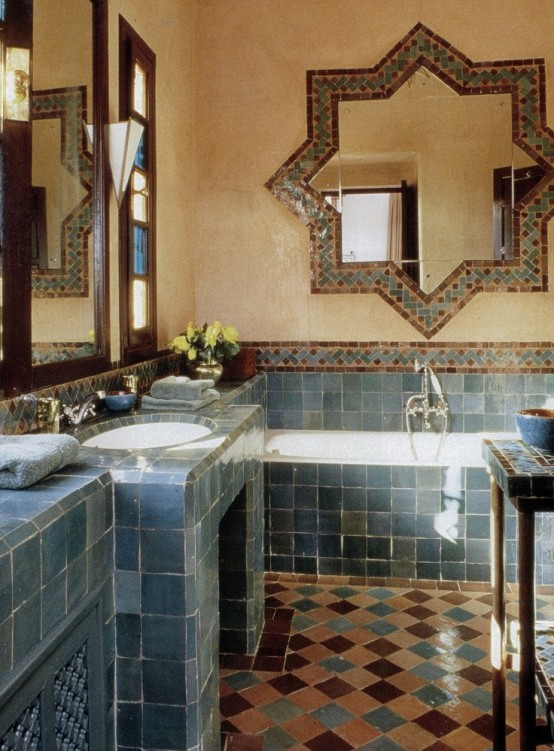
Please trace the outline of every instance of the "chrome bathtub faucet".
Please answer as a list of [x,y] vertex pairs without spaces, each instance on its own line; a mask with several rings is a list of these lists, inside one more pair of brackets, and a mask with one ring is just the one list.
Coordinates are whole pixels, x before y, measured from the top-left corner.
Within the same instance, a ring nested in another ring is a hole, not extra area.
[[[411,449],[415,459],[417,459],[413,438],[413,431],[412,418],[421,417],[423,431],[431,430],[431,416],[436,415],[442,418],[442,428],[435,458],[438,457],[443,440],[448,428],[448,417],[449,409],[438,378],[430,366],[415,360],[415,373],[423,373],[421,393],[414,394],[408,398],[405,407],[406,422]],[[435,398],[431,395],[433,390]]]

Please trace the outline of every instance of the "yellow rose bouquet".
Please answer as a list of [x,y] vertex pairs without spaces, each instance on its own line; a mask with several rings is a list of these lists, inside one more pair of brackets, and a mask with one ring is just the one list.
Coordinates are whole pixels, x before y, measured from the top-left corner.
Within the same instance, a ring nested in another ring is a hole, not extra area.
[[238,333],[233,326],[223,326],[218,320],[211,324],[205,323],[200,326],[189,320],[185,331],[171,340],[168,345],[174,352],[184,354],[189,362],[206,362],[215,361],[219,363],[232,358],[239,352]]

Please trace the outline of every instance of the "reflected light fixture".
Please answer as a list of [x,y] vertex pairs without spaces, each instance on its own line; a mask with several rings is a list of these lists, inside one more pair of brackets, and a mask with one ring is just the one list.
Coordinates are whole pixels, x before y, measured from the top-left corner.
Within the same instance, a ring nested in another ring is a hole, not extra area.
[[3,118],[15,121],[28,122],[30,118],[30,50],[25,48],[11,47],[5,47],[3,85],[4,89],[3,104]]
[[[108,152],[111,172],[118,205],[120,205],[126,190],[137,152],[144,129],[143,125],[131,118],[127,121],[107,124],[105,128],[108,142]],[[93,142],[93,125],[84,124],[91,147]]]

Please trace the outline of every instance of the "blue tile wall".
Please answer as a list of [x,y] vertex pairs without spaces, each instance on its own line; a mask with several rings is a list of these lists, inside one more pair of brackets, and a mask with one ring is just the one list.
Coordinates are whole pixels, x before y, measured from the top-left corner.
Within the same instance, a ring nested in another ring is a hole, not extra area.
[[[403,408],[410,395],[421,392],[422,375],[411,372],[402,373],[378,372],[359,373],[291,372],[268,372],[266,376],[267,386],[267,428],[279,429],[398,431],[406,428]],[[450,416],[450,430],[456,432],[515,431],[515,413],[518,409],[543,405],[548,397],[554,394],[554,374],[484,374],[440,373],[438,376],[449,406]]]

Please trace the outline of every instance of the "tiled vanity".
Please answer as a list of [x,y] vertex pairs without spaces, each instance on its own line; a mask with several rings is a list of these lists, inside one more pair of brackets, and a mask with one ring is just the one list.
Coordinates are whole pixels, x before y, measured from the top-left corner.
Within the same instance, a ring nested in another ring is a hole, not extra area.
[[[552,658],[544,661],[536,659],[541,647],[536,640],[536,599],[537,595],[535,571],[537,514],[554,511],[554,456],[526,446],[522,441],[499,441],[485,440],[483,453],[491,474],[491,505],[493,608],[491,655],[493,678],[493,731],[494,751],[504,751],[506,747],[506,690],[507,648],[505,530],[505,498],[510,501],[517,513],[519,648],[519,751],[527,751],[551,740],[554,714]],[[536,725],[536,696],[546,711],[547,725]],[[541,667],[541,663],[551,663],[548,669]],[[552,643],[551,631],[547,642]]]
[[[226,650],[253,651],[263,622],[263,477],[262,464],[264,413],[261,407],[230,405],[221,401],[201,411],[202,416],[214,422],[216,428],[203,443],[143,450],[82,449],[78,463],[24,491],[0,491],[0,641],[0,738],[31,721],[48,708],[39,706],[48,696],[37,686],[38,705],[30,710],[22,699],[13,703],[8,697],[41,668],[31,661],[39,652],[47,662],[66,631],[74,628],[75,610],[93,610],[97,634],[83,636],[83,643],[99,644],[99,658],[83,680],[96,679],[89,693],[95,703],[86,708],[89,724],[107,728],[97,747],[112,747],[114,735],[118,749],[219,749],[218,666],[220,639]],[[179,419],[178,415],[156,415],[144,412],[137,421]],[[241,391],[232,389],[234,396],[241,402]],[[97,424],[83,432],[102,430]],[[75,749],[88,747],[77,741]],[[72,654],[58,668],[62,671]],[[54,690],[54,706],[59,698]]]

